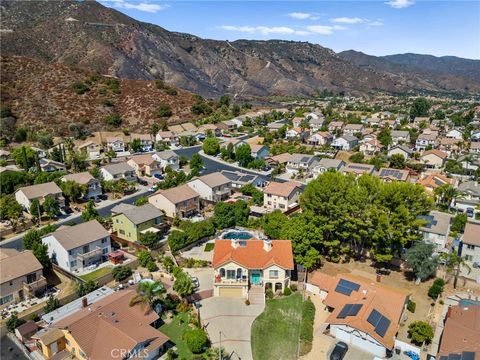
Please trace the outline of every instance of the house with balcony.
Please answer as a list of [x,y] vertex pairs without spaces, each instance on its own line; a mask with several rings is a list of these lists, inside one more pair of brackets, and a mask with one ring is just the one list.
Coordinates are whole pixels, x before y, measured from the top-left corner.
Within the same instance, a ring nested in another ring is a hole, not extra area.
[[63,195],[62,190],[53,182],[47,182],[49,183],[38,184],[19,188],[15,192],[15,199],[25,210],[29,210],[31,206],[32,200],[38,200],[41,205],[44,202],[46,197],[51,196],[55,198],[58,201],[61,208],[65,207],[65,199]]
[[428,148],[432,149],[437,147],[439,142],[438,138],[438,134],[436,131],[432,131],[428,129],[426,129],[423,133],[418,136],[415,145],[415,149],[418,151],[424,151]]
[[173,145],[174,146],[178,145],[179,139],[178,135],[175,132],[171,131],[159,131],[156,135],[155,139],[157,140],[155,141],[160,141],[169,145]]
[[208,203],[215,203],[226,200],[230,197],[232,188],[232,184],[231,180],[219,172],[209,174],[194,178],[186,184],[200,195],[201,200]]
[[253,238],[248,240],[234,239],[219,239],[215,241],[212,265],[214,269],[214,296],[225,297],[249,298],[250,293],[257,289],[263,294],[269,287],[273,292],[282,291],[290,285],[290,278],[294,265],[291,241],[287,240],[261,240]]
[[72,181],[78,184],[87,186],[88,190],[84,197],[87,199],[91,199],[96,197],[102,194],[102,189],[101,182],[90,174],[87,170],[85,172],[70,174],[63,176],[61,179],[63,182]]
[[161,163],[153,158],[151,154],[144,154],[142,155],[138,155],[134,156],[127,161],[127,164],[131,166],[135,171],[136,175],[140,177],[145,176],[153,176],[156,174],[161,174],[162,170]]
[[363,132],[365,128],[363,124],[347,124],[343,129],[343,134],[345,135],[347,134],[352,136],[357,133],[361,133]]
[[278,209],[284,212],[298,205],[300,197],[302,190],[299,183],[292,181],[285,182],[281,183],[271,181],[264,189],[264,207],[273,211],[273,210]]
[[165,213],[168,218],[172,219],[176,217],[185,218],[198,214],[200,207],[200,195],[187,185],[187,184],[164,190],[158,190],[155,194],[148,198],[149,203]]
[[106,138],[107,146],[108,150],[112,150],[115,152],[124,152],[125,150],[125,144],[123,138],[115,136],[113,137],[108,137]]
[[114,163],[106,165],[100,168],[101,174],[104,180],[109,181],[113,181],[111,180],[117,181],[124,178],[128,182],[135,182],[137,179],[135,169],[126,162],[120,162],[118,163]]
[[0,310],[15,302],[19,302],[36,295],[45,291],[48,283],[43,275],[43,268],[41,264],[29,249],[21,252],[14,249],[2,248],[0,251]]
[[160,167],[164,172],[166,168],[166,167],[170,167],[173,171],[178,171],[180,167],[179,162],[179,156],[174,152],[170,150],[164,150],[166,151],[156,152],[152,155],[153,159],[159,162],[160,163]]
[[140,206],[131,205],[122,203],[112,208],[112,230],[121,238],[130,241],[139,241],[141,235],[149,232],[161,234],[166,230],[166,225],[163,220],[164,215],[163,212],[150,203]]
[[85,223],[78,224],[73,226],[63,226],[59,228],[54,232],[42,238],[42,243],[48,246],[48,253],[53,262],[65,270],[71,272],[82,271],[90,265],[99,264],[106,261],[108,255],[111,251],[111,242],[109,232],[96,220],[92,220]]

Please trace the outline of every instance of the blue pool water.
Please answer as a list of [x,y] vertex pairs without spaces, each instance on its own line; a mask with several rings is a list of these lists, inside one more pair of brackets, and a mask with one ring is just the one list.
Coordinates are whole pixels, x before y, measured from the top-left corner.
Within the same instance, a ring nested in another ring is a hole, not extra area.
[[250,239],[254,236],[251,233],[243,231],[232,231],[228,232],[223,235],[223,239],[236,239],[245,240]]
[[462,306],[466,307],[471,306],[480,306],[480,301],[471,300],[467,299],[464,299],[459,301],[459,305]]

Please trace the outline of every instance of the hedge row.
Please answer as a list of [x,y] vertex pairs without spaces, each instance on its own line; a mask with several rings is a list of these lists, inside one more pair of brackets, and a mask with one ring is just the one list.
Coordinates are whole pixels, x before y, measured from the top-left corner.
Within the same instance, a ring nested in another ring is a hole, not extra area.
[[194,223],[185,221],[181,223],[179,227],[182,230],[173,230],[170,235],[168,239],[168,243],[170,247],[171,251],[175,252],[180,250],[189,245],[197,241],[206,237],[213,236],[215,233],[215,228],[211,220],[206,220],[197,222]]
[[302,317],[300,329],[300,342],[301,340],[300,353],[302,355],[307,354],[311,349],[313,338],[313,327],[315,315],[315,306],[311,300],[308,299],[302,303]]

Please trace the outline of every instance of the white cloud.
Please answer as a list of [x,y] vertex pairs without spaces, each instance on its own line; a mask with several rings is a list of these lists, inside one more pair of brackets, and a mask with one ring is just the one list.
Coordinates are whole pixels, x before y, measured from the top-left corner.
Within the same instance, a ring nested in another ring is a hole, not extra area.
[[353,24],[357,24],[362,23],[368,21],[367,19],[363,19],[358,17],[338,17],[340,18],[336,18],[330,19],[331,22],[336,23]]
[[265,26],[240,26],[224,25],[219,27],[224,30],[240,32],[252,34],[257,33],[264,35],[276,34],[289,35],[299,35],[301,36],[308,35],[311,33],[301,30],[296,30],[292,28],[284,26],[269,27]]
[[162,10],[165,10],[171,6],[167,4],[163,4],[144,2],[130,2],[123,0],[103,0],[104,2],[113,4],[113,6],[118,8],[125,9],[132,9],[140,11],[152,13],[156,13]]
[[379,20],[375,20],[377,21],[372,21],[367,24],[369,26],[375,27],[379,27],[384,25],[383,21]]
[[399,9],[408,7],[414,4],[416,2],[413,0],[391,0],[387,2],[384,3],[386,4],[392,7],[392,8]]
[[313,15],[309,13],[295,12],[291,12],[293,13],[289,13],[288,16],[293,17],[291,18],[302,20],[310,18]]
[[307,29],[311,32],[317,34],[324,35],[328,35],[333,34],[333,32],[334,28],[332,26],[320,25],[310,25],[312,26],[307,26]]

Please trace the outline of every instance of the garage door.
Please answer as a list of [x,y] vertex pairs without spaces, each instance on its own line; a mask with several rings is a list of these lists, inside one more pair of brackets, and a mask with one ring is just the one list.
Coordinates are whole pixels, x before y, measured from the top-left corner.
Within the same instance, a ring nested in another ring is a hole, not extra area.
[[219,296],[224,297],[242,297],[242,288],[224,287],[219,289]]

